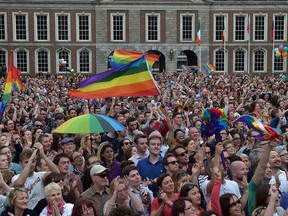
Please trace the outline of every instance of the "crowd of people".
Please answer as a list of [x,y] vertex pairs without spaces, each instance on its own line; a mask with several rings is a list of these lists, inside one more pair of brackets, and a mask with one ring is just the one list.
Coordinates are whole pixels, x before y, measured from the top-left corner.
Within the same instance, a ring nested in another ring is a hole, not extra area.
[[[86,75],[52,76],[22,77],[23,89],[19,92],[13,90],[0,127],[0,216],[11,216],[37,215],[46,216],[120,216],[125,215],[162,216],[288,216],[288,154],[287,150],[288,136],[288,95],[286,79],[281,75],[267,77],[251,76],[246,74],[234,75],[191,73],[170,74],[160,73],[154,76],[161,94],[154,96],[101,98],[97,104],[93,99],[68,98],[68,89],[76,88],[79,81],[86,79]],[[57,134],[53,130],[69,119],[88,113],[107,115],[125,126],[124,130],[115,132],[84,134]],[[205,138],[201,132],[203,110],[212,107],[224,110],[227,116],[228,127],[220,132],[221,142],[216,142],[215,135]],[[258,132],[235,120],[242,115],[251,115],[266,124],[281,131],[281,139],[257,141]],[[3,97],[5,79],[3,76],[0,80],[0,92]]]

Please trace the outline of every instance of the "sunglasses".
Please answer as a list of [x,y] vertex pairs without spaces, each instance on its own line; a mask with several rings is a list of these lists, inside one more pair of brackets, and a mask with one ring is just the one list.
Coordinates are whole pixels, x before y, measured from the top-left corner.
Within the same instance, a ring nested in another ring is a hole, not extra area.
[[178,156],[183,157],[188,154],[188,153],[187,149],[186,151],[175,156],[180,157]]
[[64,181],[64,179],[57,179],[53,181],[56,183],[58,183],[62,181],[63,183]]
[[174,165],[177,163],[178,165],[178,161],[170,161],[172,162],[167,162],[167,165],[171,164]]
[[137,103],[142,103],[144,101],[137,101]]
[[101,178],[103,178],[107,177],[107,173],[102,173],[94,175],[97,176]]
[[234,207],[238,204],[242,203],[241,202],[239,198],[238,200],[229,204],[229,208]]
[[43,127],[43,125],[35,125],[35,127]]
[[134,143],[132,142],[123,142],[124,145],[132,145]]

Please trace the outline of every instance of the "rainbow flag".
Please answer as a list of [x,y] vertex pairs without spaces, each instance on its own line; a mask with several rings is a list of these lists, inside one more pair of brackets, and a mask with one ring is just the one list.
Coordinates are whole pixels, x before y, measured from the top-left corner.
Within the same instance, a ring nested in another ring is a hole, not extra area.
[[67,92],[69,97],[87,98],[87,99],[104,98],[116,96],[138,96],[159,95],[159,91],[151,73],[147,65],[146,58],[145,54],[142,57],[134,61],[127,64],[116,67],[109,70],[93,76],[79,83],[79,89],[71,89]]
[[117,67],[121,65],[123,65],[136,60],[145,55],[150,69],[153,67],[154,63],[158,60],[159,56],[155,54],[145,54],[138,52],[123,50],[114,49],[114,53],[110,62],[111,67]]
[[98,108],[100,105],[100,100],[98,98],[94,98],[96,99],[93,99],[93,104]]
[[202,45],[201,44],[201,32],[200,19],[198,19],[198,24],[196,36],[196,41],[198,46]]
[[213,73],[211,72],[216,71],[216,67],[209,63],[207,64],[202,65],[202,67],[206,72],[208,74]]
[[23,86],[21,79],[18,77],[14,83],[13,86],[13,91],[17,91],[18,92],[22,90]]
[[183,71],[184,72],[188,72],[190,70],[190,66],[185,65],[181,65],[181,67]]
[[238,122],[237,121],[245,123],[248,127],[260,133],[259,135],[254,138],[260,140],[262,140],[260,141],[275,139],[275,138],[280,140],[281,138],[281,136],[279,132],[275,129],[265,124],[258,119],[252,116],[246,115],[242,115],[244,116],[240,116],[238,119],[234,120],[234,122]]
[[10,56],[8,70],[5,87],[4,86],[4,91],[2,101],[0,108],[0,123],[2,123],[3,116],[12,91],[13,82],[14,84],[15,80],[17,80],[20,74],[20,70],[17,67],[13,66],[13,51],[11,51],[10,54]]

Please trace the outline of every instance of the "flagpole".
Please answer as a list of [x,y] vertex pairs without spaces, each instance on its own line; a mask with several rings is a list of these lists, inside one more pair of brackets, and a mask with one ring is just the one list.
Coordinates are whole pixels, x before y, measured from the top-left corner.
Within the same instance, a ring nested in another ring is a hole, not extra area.
[[225,21],[226,23],[226,18],[224,15],[224,22],[223,37],[224,51],[224,74],[225,76],[226,74],[226,70],[225,69],[228,69],[225,67],[227,63],[226,60],[226,30],[225,26],[226,28],[225,23],[226,25]]
[[273,16],[272,25],[272,73],[274,73],[274,56],[275,42],[275,21]]
[[247,28],[248,32],[248,51],[247,66],[247,73],[250,74],[250,47],[251,49],[250,45],[251,47],[250,40],[250,30],[251,32],[250,27],[250,16],[249,14],[248,20],[248,24]]
[[[201,71],[202,66],[201,68],[202,62],[202,43],[201,45],[202,42],[200,38],[200,45],[199,50],[200,48],[199,52],[200,58],[200,62],[199,60],[200,66],[199,64],[200,68],[199,71],[201,74],[202,69]],[[199,18],[200,32],[200,36],[201,34],[201,18]]]

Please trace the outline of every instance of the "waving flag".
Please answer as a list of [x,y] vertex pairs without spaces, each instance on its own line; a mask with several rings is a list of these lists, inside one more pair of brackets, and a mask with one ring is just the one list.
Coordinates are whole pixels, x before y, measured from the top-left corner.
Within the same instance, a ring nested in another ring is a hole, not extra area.
[[198,20],[198,24],[196,37],[196,41],[199,47],[201,44],[201,28],[200,23],[201,25],[200,20],[199,18]]
[[13,86],[13,91],[17,91],[17,92],[21,91],[23,87],[22,82],[19,76],[14,83]]
[[254,138],[260,140],[262,140],[261,141],[274,139],[275,138],[280,140],[281,138],[281,136],[279,132],[275,129],[263,123],[258,119],[252,116],[246,115],[242,115],[244,116],[241,116],[233,122],[242,122],[246,124],[247,124],[248,127],[260,133],[259,135]]
[[138,96],[159,95],[159,91],[147,65],[145,54],[142,57],[134,61],[129,63],[109,70],[93,76],[79,83],[79,89],[72,89],[68,91],[68,97],[88,98],[86,99],[104,98],[116,96]]
[[213,73],[211,72],[216,71],[216,67],[213,65],[209,63],[207,64],[202,65],[202,67],[206,72],[208,74]]
[[18,78],[20,74],[20,70],[17,67],[13,66],[13,51],[11,51],[10,54],[8,71],[5,85],[4,90],[2,101],[0,108],[0,123],[2,123],[3,115],[7,106],[12,90],[12,87],[14,83]]
[[121,65],[123,65],[136,60],[140,58],[144,55],[145,55],[150,69],[151,69],[155,62],[158,60],[159,56],[155,54],[145,54],[138,52],[124,50],[120,50],[116,49],[115,48],[113,56],[110,62],[110,65],[113,67],[117,67]]

